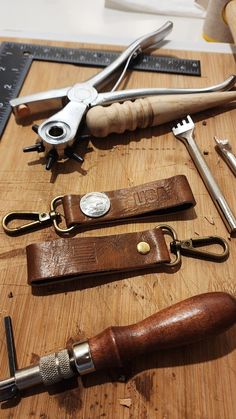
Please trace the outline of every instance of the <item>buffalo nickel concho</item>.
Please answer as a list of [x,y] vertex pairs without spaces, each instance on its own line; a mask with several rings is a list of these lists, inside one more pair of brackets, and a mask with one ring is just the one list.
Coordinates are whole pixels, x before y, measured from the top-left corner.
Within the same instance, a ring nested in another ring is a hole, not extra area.
[[80,202],[80,208],[81,210],[86,216],[94,218],[103,216],[104,215],[109,211],[110,207],[110,200],[106,194],[105,193],[95,192],[85,194],[81,199]]

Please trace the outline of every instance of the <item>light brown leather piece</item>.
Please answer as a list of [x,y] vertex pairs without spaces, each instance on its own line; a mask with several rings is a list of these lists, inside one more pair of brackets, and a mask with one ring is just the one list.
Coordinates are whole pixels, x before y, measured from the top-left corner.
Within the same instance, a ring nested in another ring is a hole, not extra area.
[[100,224],[111,221],[116,220],[141,218],[141,216],[159,215],[165,213],[172,213],[190,208],[196,204],[189,184],[187,178],[183,175],[178,175],[170,178],[151,182],[129,188],[105,192],[110,199],[111,205],[109,212],[98,218],[92,218],[85,215],[80,209],[80,201],[83,195],[67,195],[62,198],[63,206],[67,227],[69,227],[75,224],[79,225]]
[[[105,236],[62,239],[32,244],[26,247],[28,274],[28,283],[32,285],[37,285],[50,282],[54,282],[71,277],[80,277],[104,273],[137,270],[155,266],[157,264],[168,262],[170,261],[170,255],[165,241],[164,234],[161,228],[140,232]],[[138,242],[147,242],[150,247],[149,253],[145,254],[138,253],[137,246]]]

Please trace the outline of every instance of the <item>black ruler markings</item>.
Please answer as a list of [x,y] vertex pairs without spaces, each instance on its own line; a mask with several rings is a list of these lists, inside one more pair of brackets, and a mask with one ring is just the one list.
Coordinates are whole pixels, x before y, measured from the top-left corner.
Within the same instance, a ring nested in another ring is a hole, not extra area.
[[[4,130],[11,112],[9,101],[18,96],[26,76],[33,60],[53,62],[65,63],[91,67],[106,67],[120,55],[120,52],[92,49],[70,48],[9,42],[3,42],[0,47],[0,138]],[[142,54],[135,59],[131,64],[131,68],[136,70],[154,72],[161,72],[186,75],[201,76],[200,60],[194,60],[175,58],[164,56],[146,55]]]

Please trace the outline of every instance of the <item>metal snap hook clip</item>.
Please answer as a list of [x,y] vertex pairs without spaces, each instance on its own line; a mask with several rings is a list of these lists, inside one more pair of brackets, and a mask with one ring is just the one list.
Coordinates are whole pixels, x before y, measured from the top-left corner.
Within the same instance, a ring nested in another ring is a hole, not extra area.
[[[206,260],[212,261],[219,262],[223,261],[227,259],[229,255],[229,246],[226,240],[221,237],[217,236],[207,236],[187,239],[185,240],[179,240],[176,232],[173,228],[168,225],[163,224],[156,227],[162,229],[164,233],[168,234],[173,239],[170,244],[170,252],[175,255],[175,259],[166,265],[173,267],[177,265],[181,262],[181,256],[184,255]],[[210,246],[215,244],[220,246],[222,250],[221,252],[216,252],[205,250],[199,249],[204,246]]]
[[[58,234],[63,234],[70,233],[76,229],[76,225],[67,228],[63,228],[59,225],[62,219],[62,215],[56,210],[59,203],[62,200],[63,196],[57,196],[51,201],[50,208],[50,212],[42,212],[20,211],[10,212],[3,217],[2,222],[2,226],[5,232],[9,235],[15,236],[19,235],[24,234],[31,231],[53,225]],[[15,220],[25,220],[29,222],[15,226]]]
[[[5,232],[9,235],[13,235],[17,236],[43,227],[51,225],[53,221],[59,218],[60,214],[54,211],[46,212],[35,212],[19,211],[11,212],[5,215],[2,220],[2,226]],[[13,222],[16,220],[30,220],[30,222],[13,227],[11,226],[12,220]]]
[[[198,258],[212,261],[219,262],[226,260],[229,255],[229,248],[228,244],[224,238],[217,236],[207,236],[205,237],[192,238],[187,240],[174,240],[170,245],[171,252],[176,253],[180,252],[182,255],[186,255]],[[212,252],[198,249],[203,246],[210,246],[215,244],[219,245],[224,250],[220,252]]]

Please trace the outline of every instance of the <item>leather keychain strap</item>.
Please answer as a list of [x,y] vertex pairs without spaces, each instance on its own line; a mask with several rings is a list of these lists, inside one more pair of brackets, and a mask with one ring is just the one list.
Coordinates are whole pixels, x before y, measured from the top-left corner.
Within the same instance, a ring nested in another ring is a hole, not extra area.
[[[178,175],[170,178],[151,182],[145,184],[124,189],[106,192],[102,194],[96,192],[84,195],[66,195],[62,198],[63,208],[65,216],[66,224],[69,228],[74,225],[102,224],[106,222],[110,222],[116,220],[139,218],[145,216],[150,216],[167,213],[171,213],[190,208],[196,204],[189,184],[187,178],[183,175]],[[108,200],[104,203],[99,201],[99,196]],[[104,211],[101,207],[101,216],[98,207],[104,205]],[[96,214],[96,204],[98,211]]]
[[[193,238],[186,240],[179,240],[174,229],[168,225],[162,224],[153,229],[141,232],[129,233],[106,236],[73,238],[50,241],[28,245],[26,248],[28,273],[28,283],[32,285],[46,284],[50,282],[56,283],[60,280],[64,280],[73,277],[81,278],[93,275],[106,274],[114,272],[134,271],[149,268],[155,267],[160,264],[167,264],[170,268],[181,264],[181,255],[184,254],[202,259],[220,262],[226,260],[229,254],[229,248],[227,243],[223,238],[216,236],[210,236]],[[200,248],[203,246],[210,246],[216,244],[220,246],[222,252],[209,251]],[[166,233],[173,239],[169,244],[169,251],[165,238]],[[170,253],[175,255],[174,259],[170,257]]]
[[[143,218],[152,218],[162,214],[178,212],[193,207],[196,203],[187,179],[184,175],[177,175],[170,178],[151,182],[141,185],[128,188],[105,192],[91,192],[84,195],[72,195],[58,196],[53,199],[50,206],[51,210],[48,212],[39,212],[17,211],[6,214],[2,220],[2,225],[5,232],[10,235],[16,235],[23,234],[32,230],[53,224],[56,231],[59,235],[68,234],[74,232],[80,228],[96,224],[98,226],[108,223],[132,220],[139,220]],[[17,226],[15,221],[21,219],[30,221]],[[57,211],[57,206],[62,203],[64,215]],[[63,226],[62,219],[64,219],[66,226]]]
[[157,264],[170,262],[170,255],[167,246],[162,228],[154,228],[156,229],[139,232],[97,237],[88,237],[61,239],[28,245],[26,249],[27,256],[28,278],[28,283],[32,285],[38,285],[43,284],[73,277],[82,277],[84,276],[143,269],[156,266]]

